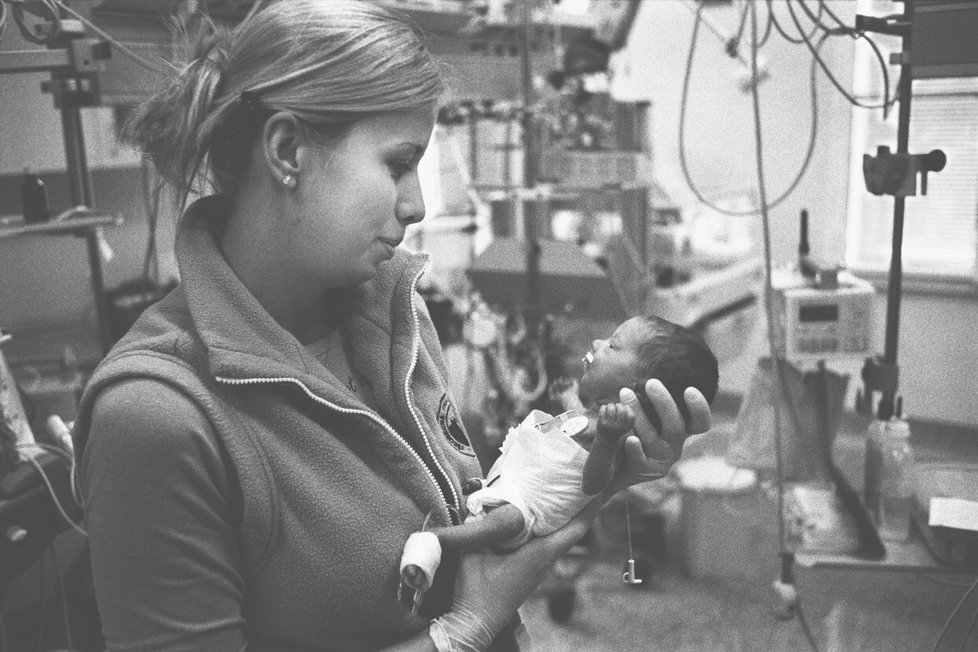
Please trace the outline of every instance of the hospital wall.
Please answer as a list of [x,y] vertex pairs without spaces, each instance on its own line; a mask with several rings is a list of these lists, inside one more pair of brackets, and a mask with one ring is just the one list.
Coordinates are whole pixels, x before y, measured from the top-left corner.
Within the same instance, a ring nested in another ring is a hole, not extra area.
[[[967,296],[935,293],[916,293],[905,289],[900,312],[898,357],[901,390],[907,415],[917,419],[978,427],[978,336],[973,325],[978,321],[978,307],[973,289]],[[701,26],[691,77],[686,120],[685,148],[691,177],[704,192],[753,191],[758,187],[751,97],[736,85],[741,66],[726,55],[719,39]],[[689,3],[676,1],[643,2],[626,50],[619,55],[616,89],[620,95],[650,100],[653,167],[656,180],[679,204],[696,204],[680,168],[678,131],[681,93],[694,16]],[[797,253],[799,211],[809,210],[812,252],[824,261],[843,261],[845,253],[851,107],[819,72],[819,121],[817,142],[811,166],[796,190],[770,213],[771,250],[774,264],[789,263]],[[791,45],[775,34],[761,52],[771,76],[760,85],[765,184],[769,201],[786,190],[800,167],[808,140],[810,113],[808,82],[812,56],[803,45]],[[744,392],[757,359],[767,354],[765,321],[759,313],[743,354],[721,367],[721,387],[734,393]],[[821,54],[844,88],[851,84],[853,40],[830,39]],[[884,283],[877,285],[875,351],[883,352],[886,300]],[[829,363],[830,368],[851,375],[849,409],[853,409],[852,395],[861,381],[862,360]],[[730,7],[712,6],[707,11],[717,25],[732,26],[738,23]],[[844,20],[854,17],[856,3],[833,0],[829,6]],[[759,218],[750,226],[759,246],[762,236]]]
[[[978,426],[978,342],[973,325],[978,319],[974,297],[905,294],[900,325],[901,390],[908,414],[921,419]],[[0,324],[25,340],[37,340],[36,332],[48,331],[65,341],[80,359],[97,355],[87,258],[83,239],[32,237],[0,241]],[[679,168],[678,137],[680,95],[694,16],[686,2],[644,1],[626,50],[617,56],[615,90],[624,99],[650,100],[650,135],[656,181],[679,203],[692,206],[694,199]],[[706,193],[753,192],[757,185],[751,98],[737,87],[742,68],[724,54],[721,42],[702,28],[691,78],[685,143],[691,177]],[[819,84],[819,135],[811,166],[798,188],[770,212],[772,252],[775,264],[790,261],[797,249],[797,215],[803,207],[810,212],[812,249],[824,261],[844,258],[849,155],[850,106],[822,75]],[[66,208],[69,202],[59,119],[49,96],[39,92],[42,75],[0,75],[0,216],[18,213],[17,183],[25,166],[41,172],[51,191],[53,208]],[[811,58],[807,50],[773,37],[762,53],[772,76],[760,86],[766,184],[769,199],[781,194],[794,177],[804,157],[810,117],[808,82]],[[111,287],[141,275],[148,228],[138,167],[133,157],[117,145],[111,135],[111,109],[85,110],[97,207],[124,215],[125,224],[105,231],[115,257],[105,264],[106,283]],[[764,321],[759,312],[743,354],[722,366],[722,388],[735,394],[744,392],[757,358],[766,354]],[[832,39],[823,50],[826,60],[844,85],[849,84],[852,50],[850,39]],[[164,274],[172,270],[172,220],[162,219],[159,250]],[[877,305],[877,350],[882,350],[885,297],[881,292]],[[831,367],[852,375],[851,386],[858,384],[861,360]],[[719,24],[737,24],[728,7],[709,8]],[[832,2],[832,6],[842,17],[854,14],[853,2]],[[8,30],[2,46],[17,49],[16,34]],[[48,339],[29,350],[40,355],[43,348],[62,347]],[[755,217],[751,229],[760,245],[760,222]]]

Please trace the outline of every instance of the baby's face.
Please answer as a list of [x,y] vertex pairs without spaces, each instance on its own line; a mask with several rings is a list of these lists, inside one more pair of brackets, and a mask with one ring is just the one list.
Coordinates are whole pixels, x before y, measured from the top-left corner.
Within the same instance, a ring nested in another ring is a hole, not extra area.
[[584,371],[579,384],[579,392],[582,397],[600,403],[618,400],[618,392],[623,387],[630,386],[644,379],[638,378],[638,347],[648,336],[647,328],[641,318],[637,317],[624,321],[607,340],[597,339],[592,342],[592,348],[584,357]]

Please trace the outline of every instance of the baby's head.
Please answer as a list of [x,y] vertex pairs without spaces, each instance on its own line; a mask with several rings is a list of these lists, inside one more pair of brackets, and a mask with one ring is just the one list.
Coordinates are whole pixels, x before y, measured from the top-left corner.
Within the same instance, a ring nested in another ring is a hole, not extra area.
[[711,350],[700,335],[686,328],[655,316],[639,316],[625,320],[607,340],[594,340],[592,348],[585,357],[585,369],[579,384],[579,392],[584,402],[603,403],[618,401],[618,391],[623,387],[631,387],[650,378],[655,378],[661,381],[676,402],[685,419],[690,418],[683,396],[686,387],[695,387],[711,404],[716,395],[718,384],[718,363]]

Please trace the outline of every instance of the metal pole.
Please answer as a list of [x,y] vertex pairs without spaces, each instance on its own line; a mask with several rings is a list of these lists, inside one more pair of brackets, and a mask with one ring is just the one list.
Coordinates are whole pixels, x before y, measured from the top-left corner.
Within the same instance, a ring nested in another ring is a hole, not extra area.
[[[905,197],[897,196],[894,200],[892,245],[887,296],[885,343],[883,362],[897,368],[897,359],[902,288],[902,250],[905,210]],[[912,87],[912,62],[905,59],[902,63],[898,99],[899,106],[898,113],[897,154],[908,154]],[[889,419],[894,413],[896,394],[896,380],[893,389],[883,389],[878,409],[879,419]],[[902,37],[902,52],[904,57],[910,56],[913,4],[912,0],[907,0],[904,4],[904,21],[907,27]]]
[[[79,106],[74,105],[71,98],[61,95],[57,104],[61,114],[67,174],[72,205],[94,207],[94,195],[91,176],[87,161]],[[101,229],[93,229],[85,235],[98,334],[102,355],[106,354],[112,345],[109,321],[109,315],[100,248]],[[53,74],[52,79],[56,93],[65,91],[62,86],[63,80]]]
[[[538,157],[534,118],[532,109],[534,100],[532,70],[532,2],[525,1],[520,3],[522,12],[521,49],[522,93],[523,112],[521,120],[524,151],[523,190],[527,191],[536,187]],[[523,200],[524,218],[524,232],[526,248],[527,290],[527,303],[525,310],[528,331],[531,341],[536,342],[539,336],[540,310],[540,260],[541,252],[536,223],[538,218],[536,201],[528,197]]]

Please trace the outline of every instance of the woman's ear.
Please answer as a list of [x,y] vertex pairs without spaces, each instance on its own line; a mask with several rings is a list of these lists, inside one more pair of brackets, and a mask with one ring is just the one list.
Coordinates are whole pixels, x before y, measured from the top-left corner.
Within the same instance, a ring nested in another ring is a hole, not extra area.
[[302,139],[302,126],[298,119],[292,114],[287,112],[278,112],[266,120],[263,130],[262,137],[264,160],[270,173],[275,181],[286,186],[290,185],[288,180],[295,180],[300,172],[300,162],[299,150]]

